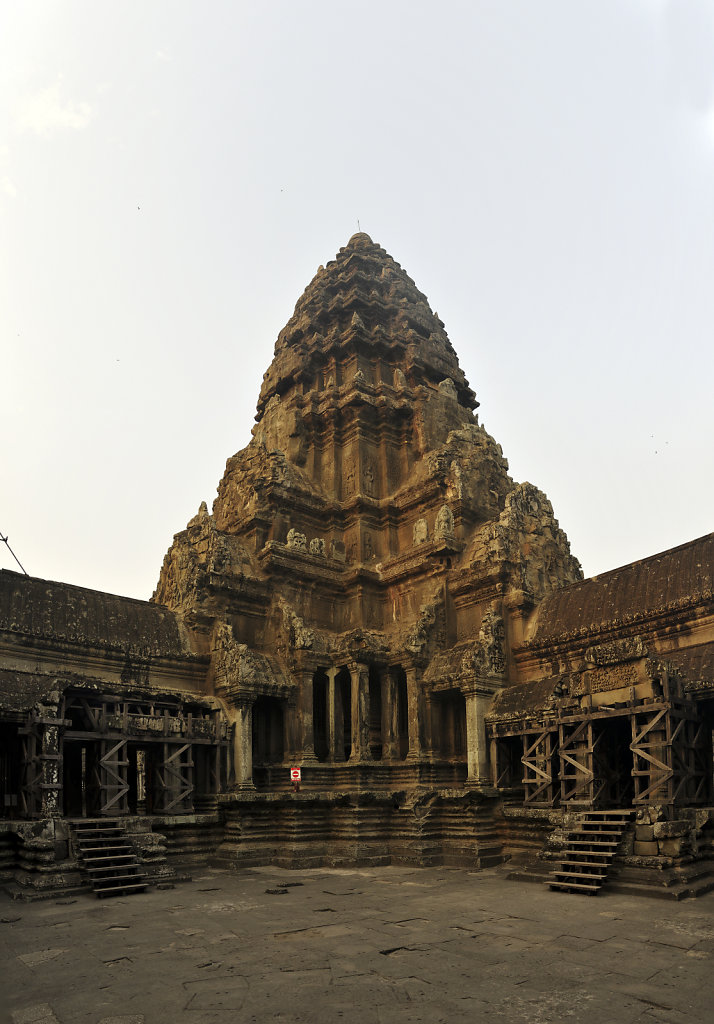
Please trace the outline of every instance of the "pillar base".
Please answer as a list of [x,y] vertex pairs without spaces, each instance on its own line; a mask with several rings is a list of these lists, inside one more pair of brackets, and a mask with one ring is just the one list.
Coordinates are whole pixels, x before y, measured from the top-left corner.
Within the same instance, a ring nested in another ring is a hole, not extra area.
[[464,787],[473,790],[477,790],[485,796],[496,797],[500,794],[490,778],[467,777],[464,783]]

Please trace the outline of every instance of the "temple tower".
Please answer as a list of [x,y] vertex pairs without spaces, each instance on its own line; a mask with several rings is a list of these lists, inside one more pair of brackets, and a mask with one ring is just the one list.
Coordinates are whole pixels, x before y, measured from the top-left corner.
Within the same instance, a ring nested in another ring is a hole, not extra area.
[[200,652],[212,654],[214,692],[233,708],[237,730],[235,785],[271,789],[285,781],[288,764],[314,765],[313,786],[453,785],[481,788],[489,786],[483,715],[491,696],[514,674],[507,653],[510,639],[541,595],[580,574],[546,497],[533,486],[513,483],[500,447],[477,422],[476,400],[440,320],[404,270],[365,233],[359,233],[312,279],[279,337],[260,392],[253,436],[246,448],[229,459],[210,515],[204,505],[168,552],[154,599],[181,614]]

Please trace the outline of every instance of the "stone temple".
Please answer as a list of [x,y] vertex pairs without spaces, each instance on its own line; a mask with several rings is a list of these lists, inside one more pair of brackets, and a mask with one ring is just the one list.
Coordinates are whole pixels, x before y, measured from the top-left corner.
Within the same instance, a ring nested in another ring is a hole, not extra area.
[[712,753],[714,713],[714,534],[586,581],[544,492],[511,479],[501,448],[477,421],[477,403],[441,321],[401,266],[362,232],[313,277],[281,334],[262,384],[251,441],[228,461],[211,512],[204,503],[168,550],[150,603],[2,571],[0,580],[0,878],[18,894],[41,895],[93,887],[98,893],[129,892],[172,879],[204,860],[236,867],[252,865],[454,864],[477,868],[510,861],[514,875],[588,893],[606,883],[626,891],[681,896],[714,888]]

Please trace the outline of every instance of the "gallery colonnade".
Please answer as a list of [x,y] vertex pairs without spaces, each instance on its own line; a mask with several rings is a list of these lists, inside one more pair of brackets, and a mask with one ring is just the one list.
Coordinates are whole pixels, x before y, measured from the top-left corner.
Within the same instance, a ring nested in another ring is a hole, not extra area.
[[417,762],[462,761],[467,768],[466,780],[472,785],[491,786],[484,717],[493,693],[476,689],[465,693],[453,687],[425,693],[421,683],[421,669],[414,665],[350,662],[341,664],[311,664],[294,671],[297,684],[291,698],[266,695],[235,702],[233,776],[237,788],[250,788],[261,782],[261,769],[269,765],[294,764],[308,767],[378,763],[385,765]]

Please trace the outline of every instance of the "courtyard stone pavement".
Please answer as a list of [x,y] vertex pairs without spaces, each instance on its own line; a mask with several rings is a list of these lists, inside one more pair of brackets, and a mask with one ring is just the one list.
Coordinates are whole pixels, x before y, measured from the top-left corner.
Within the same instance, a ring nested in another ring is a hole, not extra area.
[[88,895],[30,903],[17,902],[0,893],[0,1020],[5,1024],[167,1024],[310,1022],[338,1024],[401,1024],[405,1022],[620,1022],[708,1022],[714,1021],[714,894],[679,903],[603,893],[597,898],[551,892],[543,886],[506,880],[502,868],[473,873],[465,869],[399,867],[289,871],[270,867],[233,872],[205,868],[175,888],[104,900]]

